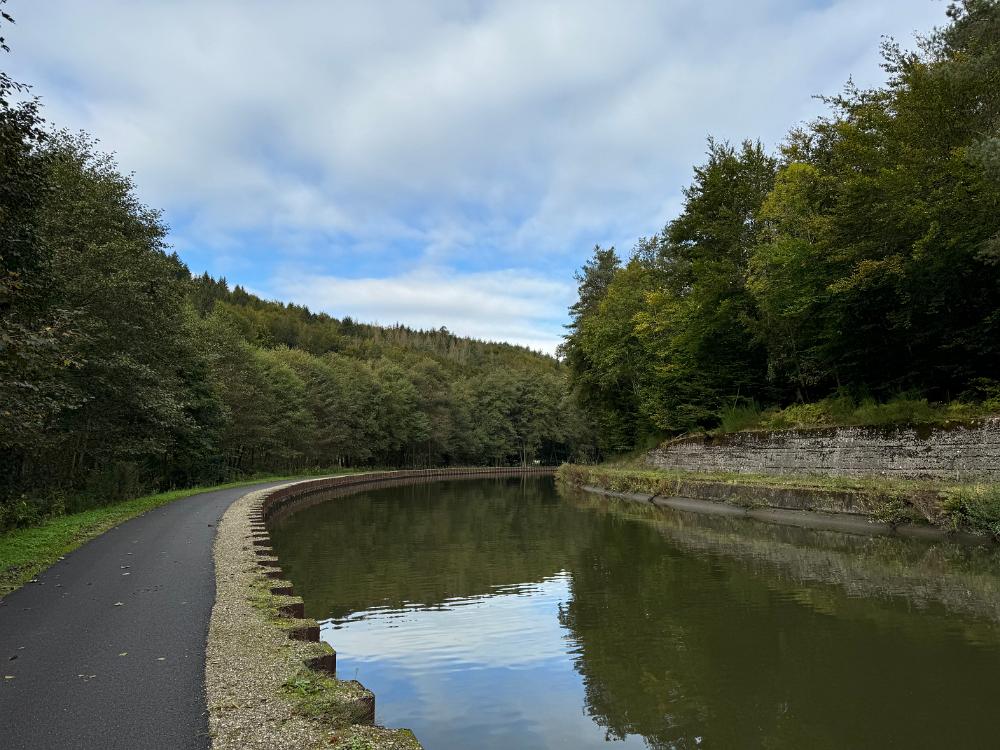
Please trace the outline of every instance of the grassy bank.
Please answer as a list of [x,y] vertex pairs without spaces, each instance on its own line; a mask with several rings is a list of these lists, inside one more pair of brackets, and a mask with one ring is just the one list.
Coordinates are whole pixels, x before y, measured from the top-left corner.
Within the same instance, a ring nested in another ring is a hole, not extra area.
[[758,430],[802,429],[819,427],[876,426],[945,426],[958,423],[965,423],[1000,415],[1000,396],[976,402],[931,402],[924,398],[898,396],[885,402],[878,402],[872,398],[856,399],[848,395],[840,395],[809,403],[796,404],[781,408],[762,408],[752,400],[742,400],[723,410],[719,415],[720,423],[713,433],[727,433],[753,429]]
[[[262,476],[235,482],[212,486],[195,487],[149,495],[77,513],[52,517],[35,526],[8,531],[0,535],[0,598],[22,585],[63,556],[93,538],[125,521],[157,507],[198,493],[296,477]],[[331,470],[320,474],[349,473],[344,470]]]
[[968,532],[1000,538],[1000,484],[963,484],[921,480],[907,480],[872,477],[859,478],[804,475],[795,476],[724,473],[702,473],[641,468],[627,465],[610,465],[584,466],[566,464],[559,469],[558,478],[575,486],[592,485],[616,492],[669,496],[688,496],[746,506],[862,513],[875,520],[892,524],[909,523],[929,524],[949,530]]

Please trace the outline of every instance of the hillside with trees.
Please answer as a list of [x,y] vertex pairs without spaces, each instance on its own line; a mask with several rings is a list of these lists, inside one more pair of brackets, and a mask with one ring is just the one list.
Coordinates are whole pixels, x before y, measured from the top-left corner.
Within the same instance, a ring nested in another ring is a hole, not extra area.
[[586,440],[582,417],[567,393],[564,368],[554,359],[513,345],[475,341],[446,332],[368,325],[262,299],[207,276],[193,277],[168,244],[168,230],[160,214],[138,201],[134,184],[87,135],[50,130],[43,121],[37,100],[24,98],[25,88],[4,77],[0,83],[0,249],[0,529],[158,489],[213,483],[260,474],[344,467],[411,467],[555,463],[572,456]]
[[627,260],[600,246],[583,268],[560,361],[513,345],[475,341],[439,331],[375,326],[265,299],[206,275],[193,276],[170,247],[162,214],[139,201],[133,181],[89,137],[50,128],[27,88],[0,73],[0,501],[0,529],[147,491],[258,475],[337,467],[410,467],[590,460],[643,445],[660,436],[734,423],[734,415],[802,408],[862,420],[856,408],[870,401],[998,403],[1000,387],[1000,5],[992,0],[967,0],[950,6],[948,23],[909,51],[889,41],[883,47],[886,84],[869,90],[848,84],[840,95],[827,98],[828,114],[791,130],[775,154],[751,139],[737,145],[709,140],[706,162],[696,168],[680,214],[654,237],[640,239]]
[[709,140],[706,162],[696,168],[680,214],[655,236],[641,239],[624,263],[612,248],[597,247],[578,277],[580,291],[563,351],[580,405],[597,420],[602,451],[628,450],[660,435],[716,426],[740,410],[751,412],[823,401],[820,412],[850,411],[860,404],[893,400],[981,403],[1000,396],[1000,4],[990,0],[969,0],[949,6],[949,24],[921,40],[913,52],[890,41],[882,45],[887,84],[867,90],[848,83],[841,95],[825,98],[829,114],[791,130],[776,154],[751,139],[736,146]]

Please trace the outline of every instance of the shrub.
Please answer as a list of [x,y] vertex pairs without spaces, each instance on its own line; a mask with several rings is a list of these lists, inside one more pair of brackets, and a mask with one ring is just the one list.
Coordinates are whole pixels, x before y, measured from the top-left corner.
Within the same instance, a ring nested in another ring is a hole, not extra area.
[[758,404],[752,400],[738,402],[722,410],[720,414],[720,422],[719,429],[724,432],[734,432],[758,427],[761,423],[762,413]]
[[988,534],[1000,539],[1000,485],[979,485],[958,487],[948,492],[942,507],[951,520],[953,528],[969,530],[974,532]]

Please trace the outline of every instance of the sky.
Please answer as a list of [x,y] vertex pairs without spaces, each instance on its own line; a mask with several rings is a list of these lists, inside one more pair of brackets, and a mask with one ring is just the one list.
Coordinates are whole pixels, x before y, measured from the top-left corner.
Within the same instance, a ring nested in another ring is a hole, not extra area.
[[363,321],[452,330],[459,334],[518,343],[552,354],[562,336],[567,307],[575,300],[574,274],[598,243],[627,254],[639,237],[653,235],[680,211],[693,166],[703,160],[707,136],[733,141],[757,137],[773,150],[791,126],[824,111],[814,95],[836,93],[850,77],[861,86],[882,83],[878,47],[884,34],[912,46],[913,35],[945,22],[942,0],[633,0],[374,2],[220,0],[10,0],[5,7],[17,23],[4,34],[12,50],[1,62],[14,79],[31,84],[50,123],[96,136],[125,172],[133,172],[143,202],[163,210],[173,247],[195,274],[207,271],[264,296]]

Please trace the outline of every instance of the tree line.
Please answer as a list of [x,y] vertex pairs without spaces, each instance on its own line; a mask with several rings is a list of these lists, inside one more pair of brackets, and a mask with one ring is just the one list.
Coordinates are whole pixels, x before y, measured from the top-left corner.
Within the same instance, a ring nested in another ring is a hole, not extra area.
[[587,441],[585,424],[567,389],[565,370],[556,360],[521,347],[459,338],[445,330],[417,331],[401,326],[382,328],[261,299],[207,275],[194,277],[169,247],[162,215],[138,201],[133,181],[87,135],[55,131],[44,123],[37,100],[25,97],[25,89],[3,75],[0,86],[0,529],[34,522],[41,517],[163,488],[216,482],[262,473],[292,473],[316,467],[421,467],[456,464],[499,465],[562,461]]
[[726,409],[738,404],[785,405],[846,393],[883,399],[905,392],[940,400],[997,396],[1000,388],[1000,2],[967,0],[949,6],[948,23],[908,51],[889,41],[883,49],[888,82],[870,90],[850,85],[828,101],[829,114],[792,129],[775,154],[752,140],[735,146],[710,140],[706,162],[696,168],[680,214],[656,236],[640,239],[628,260],[600,246],[578,275],[579,292],[559,362],[520,347],[475,341],[440,331],[374,326],[260,298],[207,275],[193,276],[171,249],[162,215],[138,201],[133,181],[86,135],[53,130],[25,88],[0,72],[0,528],[154,489],[311,468],[526,463],[591,458],[637,447],[650,437],[716,425]]
[[696,168],[680,215],[655,236],[641,239],[624,262],[612,248],[598,247],[578,275],[579,289],[563,351],[580,404],[595,418],[603,451],[628,450],[653,436],[715,426],[726,409],[742,403],[780,406],[842,395],[886,399],[902,393],[935,400],[979,399],[1000,394],[1000,5],[996,0],[967,0],[949,6],[947,24],[920,40],[912,52],[889,40],[882,47],[887,84],[867,90],[848,83],[841,95],[825,98],[829,114],[792,129],[775,154],[751,139],[736,146],[709,140],[706,162]]

